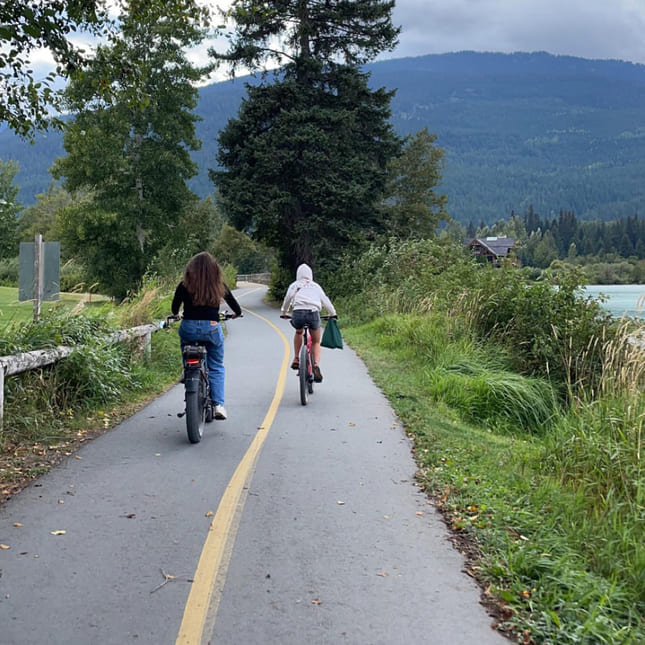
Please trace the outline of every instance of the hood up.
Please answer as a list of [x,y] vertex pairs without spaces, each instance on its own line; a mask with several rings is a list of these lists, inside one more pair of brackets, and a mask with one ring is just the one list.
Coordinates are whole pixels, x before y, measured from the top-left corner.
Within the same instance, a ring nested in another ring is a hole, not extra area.
[[303,263],[303,264],[299,265],[297,269],[296,278],[297,281],[313,281],[313,274],[311,269],[308,265]]

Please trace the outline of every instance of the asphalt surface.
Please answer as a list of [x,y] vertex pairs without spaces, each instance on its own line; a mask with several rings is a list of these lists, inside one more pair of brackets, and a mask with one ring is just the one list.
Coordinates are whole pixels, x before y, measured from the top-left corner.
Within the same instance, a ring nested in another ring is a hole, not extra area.
[[[0,543],[11,547],[0,551],[0,645],[209,643],[251,645],[417,645],[501,644],[509,642],[492,629],[475,582],[463,572],[463,558],[452,546],[443,520],[413,483],[415,468],[408,439],[384,397],[370,379],[363,364],[351,350],[322,350],[323,379],[305,407],[300,404],[295,373],[289,370],[292,330],[262,299],[264,288],[245,284],[235,292],[247,314],[228,323],[225,351],[228,421],[210,423],[200,444],[187,442],[184,420],[175,415],[183,409],[183,387],[177,386],[113,430],[92,442],[0,508]],[[216,550],[220,555],[206,599],[194,601],[199,583],[210,582],[203,570]],[[272,418],[267,417],[282,377],[285,389]],[[239,482],[243,482],[227,516],[225,500]],[[223,536],[214,529],[221,516],[227,523]],[[199,624],[198,637],[184,625]],[[255,445],[258,454],[247,461]]]

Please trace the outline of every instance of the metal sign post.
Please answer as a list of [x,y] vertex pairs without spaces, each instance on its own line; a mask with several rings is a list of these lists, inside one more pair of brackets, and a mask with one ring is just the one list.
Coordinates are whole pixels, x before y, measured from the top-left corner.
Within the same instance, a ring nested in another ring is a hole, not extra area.
[[33,303],[33,315],[34,321],[38,321],[40,316],[43,283],[42,276],[43,263],[42,260],[43,253],[42,234],[36,234],[34,238],[34,280]]

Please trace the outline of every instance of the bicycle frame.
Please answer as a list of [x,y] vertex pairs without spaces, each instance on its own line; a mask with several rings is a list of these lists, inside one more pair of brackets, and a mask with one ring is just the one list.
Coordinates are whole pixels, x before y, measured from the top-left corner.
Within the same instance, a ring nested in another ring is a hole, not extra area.
[[[299,368],[297,371],[299,382],[299,389],[301,404],[306,405],[308,401],[308,394],[313,394],[314,388],[314,359],[311,335],[309,325],[306,324],[302,326],[303,334],[302,343],[298,357],[299,361]],[[284,314],[280,317],[289,319],[292,316]],[[328,320],[331,316],[321,316],[321,319]]]
[[[192,341],[185,344],[183,350],[183,380],[185,388],[185,408],[182,413],[178,413],[178,417],[186,416],[186,426],[189,442],[198,443],[202,439],[205,423],[210,423],[215,415],[211,398],[207,356],[207,348],[205,343],[201,341]],[[167,329],[172,322],[180,319],[176,316],[169,316],[161,326]],[[224,321],[233,317],[229,312],[220,314],[220,320]]]

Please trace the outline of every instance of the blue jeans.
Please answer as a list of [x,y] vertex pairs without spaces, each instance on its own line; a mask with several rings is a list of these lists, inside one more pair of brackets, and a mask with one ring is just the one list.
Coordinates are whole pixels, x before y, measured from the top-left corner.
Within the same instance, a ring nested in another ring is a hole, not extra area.
[[224,405],[225,368],[223,363],[224,355],[224,336],[220,323],[212,324],[212,321],[204,320],[190,320],[182,319],[178,331],[181,343],[182,355],[184,346],[192,341],[203,341],[207,350],[207,362],[212,401],[216,404]]

